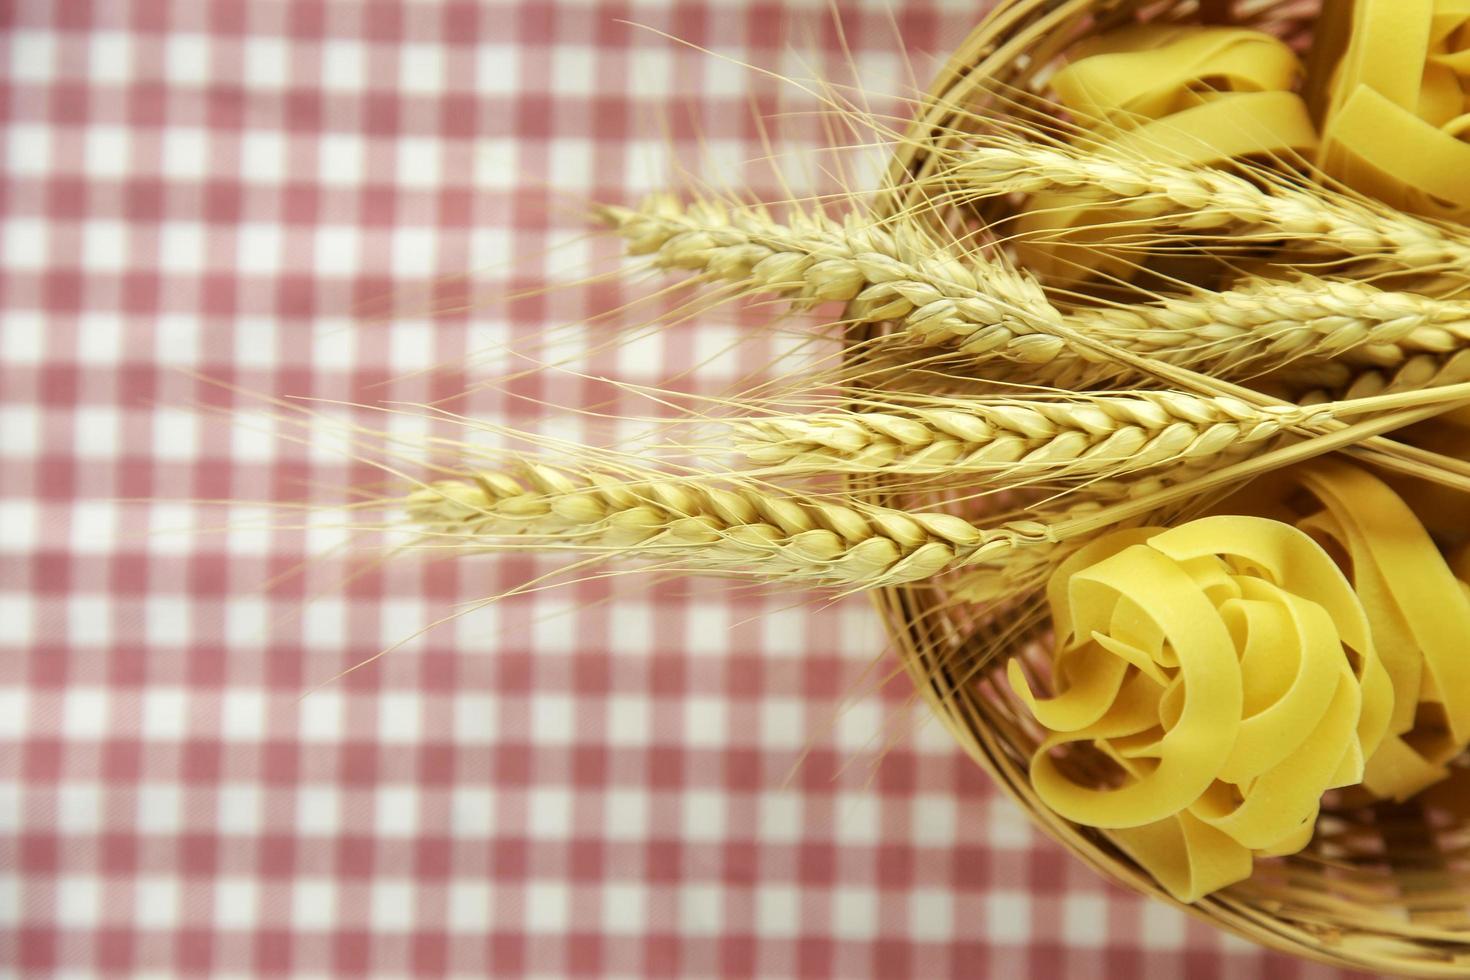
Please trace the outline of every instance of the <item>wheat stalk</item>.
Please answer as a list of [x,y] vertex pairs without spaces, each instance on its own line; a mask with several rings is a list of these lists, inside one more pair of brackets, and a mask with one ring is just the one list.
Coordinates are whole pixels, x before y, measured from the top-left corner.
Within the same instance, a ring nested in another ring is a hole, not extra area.
[[929,405],[890,411],[830,412],[739,420],[735,424],[737,448],[754,463],[800,472],[882,473],[886,475],[1004,474],[1004,479],[1023,479],[1041,474],[1079,477],[1132,472],[1164,463],[1213,459],[1234,448],[1256,445],[1292,427],[1317,427],[1334,418],[1333,406],[1253,406],[1230,396],[1208,397],[1169,391],[1139,391],[1065,400],[974,399],[949,403],[935,398]]
[[1353,400],[1458,384],[1470,381],[1470,349],[1463,349],[1448,355],[1416,354],[1391,369],[1375,368],[1340,371],[1327,370],[1337,365],[1307,365],[1299,376],[1288,369],[1280,373],[1280,378],[1289,384],[1294,381],[1307,382],[1296,386],[1298,391],[1307,390],[1296,398],[1303,405],[1318,404],[1328,401]]
[[1185,232],[1229,233],[1232,237],[1291,238],[1314,251],[1371,259],[1400,270],[1464,273],[1470,266],[1470,240],[1431,222],[1339,194],[1285,183],[1278,177],[1262,185],[1216,168],[1180,166],[1136,156],[1087,152],[1058,145],[1039,145],[995,135],[965,149],[942,178],[959,186],[963,195],[984,196],[1036,193],[1051,190],[1078,192],[1097,198],[1128,203],[1151,228],[1166,225]]
[[794,212],[786,225],[776,221],[763,209],[703,200],[683,205],[673,196],[660,194],[647,198],[635,209],[607,205],[599,210],[602,219],[627,241],[629,254],[649,256],[656,266],[696,272],[708,278],[749,286],[754,291],[784,295],[802,303],[839,300],[848,303],[848,317],[855,322],[897,321],[908,335],[933,344],[950,343],[969,354],[997,356],[1026,363],[1049,363],[1066,347],[1063,340],[1037,331],[1037,323],[1054,323],[1060,317],[1035,280],[1003,264],[937,242],[912,223],[877,223],[849,213],[841,222],[819,213]]
[[658,477],[628,481],[601,473],[579,474],[531,463],[520,476],[502,472],[475,473],[463,479],[439,481],[418,489],[403,501],[409,520],[432,541],[450,540],[455,547],[495,549],[515,546],[514,540],[594,554],[655,559],[690,569],[752,574],[762,578],[830,585],[873,587],[912,582],[1050,540],[1045,524],[1020,521],[985,530],[955,516],[938,513],[911,513],[877,506],[851,506],[798,495],[781,495],[738,481],[722,487],[711,481]]

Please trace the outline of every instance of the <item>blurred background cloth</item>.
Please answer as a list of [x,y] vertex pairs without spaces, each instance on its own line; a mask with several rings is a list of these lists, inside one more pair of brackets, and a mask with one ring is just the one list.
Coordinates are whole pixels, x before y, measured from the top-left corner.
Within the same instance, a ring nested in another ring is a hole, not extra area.
[[[703,365],[746,325],[737,312],[602,350],[596,329],[549,333],[630,299],[637,285],[607,282],[537,294],[538,285],[612,263],[617,244],[584,238],[587,199],[630,202],[685,170],[780,197],[770,170],[741,164],[764,154],[752,106],[798,151],[832,138],[801,93],[732,62],[803,76],[856,77],[877,97],[909,93],[908,62],[922,82],[982,13],[983,4],[944,2],[844,3],[790,2],[470,2],[14,0],[4,6],[0,318],[0,973],[11,976],[373,976],[1316,977],[1330,972],[1269,956],[1104,883],[1038,834],[924,715],[882,654],[883,630],[865,602],[743,591],[721,583],[594,582],[505,600],[465,615],[342,679],[332,677],[431,622],[543,570],[534,559],[365,564],[330,550],[343,538],[319,514],[208,507],[190,500],[302,500],[329,505],[382,475],[270,417],[261,396],[379,404],[442,399],[526,362],[471,355],[522,341],[538,356],[585,353],[586,370],[651,384],[690,368],[717,387],[762,362],[764,339]],[[478,390],[455,410],[534,429],[548,404],[592,404],[598,384],[554,371]],[[416,432],[412,417],[340,410],[348,420]],[[724,61],[622,21],[646,25],[733,59]]]

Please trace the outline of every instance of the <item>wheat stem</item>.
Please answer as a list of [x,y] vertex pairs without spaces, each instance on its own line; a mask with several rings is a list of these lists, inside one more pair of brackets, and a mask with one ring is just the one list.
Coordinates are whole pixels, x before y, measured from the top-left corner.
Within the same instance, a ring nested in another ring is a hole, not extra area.
[[912,582],[1050,540],[1045,524],[1022,521],[984,530],[955,516],[938,513],[912,513],[875,506],[848,506],[810,497],[778,494],[735,481],[724,487],[708,481],[661,477],[628,481],[601,474],[578,475],[535,463],[516,476],[505,472],[475,473],[463,479],[439,481],[415,491],[404,501],[409,520],[432,540],[450,539],[455,546],[493,550],[528,543],[603,555],[655,559],[689,569],[744,573],[767,579],[834,585],[873,587]]

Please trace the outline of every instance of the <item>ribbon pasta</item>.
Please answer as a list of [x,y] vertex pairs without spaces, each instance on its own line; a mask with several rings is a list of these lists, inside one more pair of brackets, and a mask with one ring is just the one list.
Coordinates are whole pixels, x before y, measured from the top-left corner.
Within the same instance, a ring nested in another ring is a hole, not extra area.
[[1208,164],[1251,155],[1277,155],[1316,148],[1317,136],[1304,101],[1291,90],[1303,71],[1296,55],[1285,43],[1267,34],[1239,28],[1144,24],[1113,31],[1079,44],[1072,61],[1052,78],[1051,85],[1060,102],[1096,137],[1115,149],[1181,165]]
[[1442,555],[1416,515],[1391,488],[1365,471],[1336,461],[1323,461],[1302,472],[1301,483],[1324,508],[1298,524],[1322,540],[1330,540],[1348,556],[1350,577],[1370,623],[1376,648],[1393,683],[1395,701],[1389,736],[1368,766],[1363,785],[1376,796],[1403,800],[1448,775],[1446,763],[1470,743],[1470,659],[1464,655],[1470,632],[1470,589]]
[[1321,96],[1322,136],[1319,163],[1328,174],[1395,207],[1435,217],[1458,220],[1470,219],[1470,144],[1463,139],[1470,131],[1470,0],[1355,0],[1325,4],[1318,32],[1345,47]]
[[[1250,875],[1254,857],[1294,853],[1309,842],[1324,792],[1359,784],[1375,795],[1403,799],[1446,776],[1446,762],[1470,740],[1470,661],[1461,653],[1470,629],[1470,549],[1448,562],[1410,509],[1388,486],[1360,469],[1330,460],[1301,470],[1284,490],[1312,504],[1294,523],[1257,516],[1219,515],[1168,529],[1123,530],[1091,542],[1059,567],[1047,587],[1056,637],[1050,698],[1037,696],[1018,660],[1009,665],[1010,685],[1047,734],[1031,759],[1031,783],[1041,801],[1065,819],[1102,829],[1181,901],[1191,901]],[[1117,774],[1108,780],[1082,763],[1108,758]],[[1067,747],[1096,749],[1077,758]]]

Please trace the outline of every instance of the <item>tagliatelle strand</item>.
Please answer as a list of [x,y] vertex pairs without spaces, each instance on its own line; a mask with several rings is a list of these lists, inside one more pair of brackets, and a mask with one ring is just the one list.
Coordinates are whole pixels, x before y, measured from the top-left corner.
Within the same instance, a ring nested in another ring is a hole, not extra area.
[[1204,78],[1219,79],[1229,91],[1288,90],[1300,73],[1299,61],[1288,46],[1266,35],[1242,29],[1177,25],[1142,25],[1116,30],[1079,44],[1070,63],[1052,78],[1052,87],[1070,109],[1115,125],[1130,126],[1137,117],[1160,118],[1190,103],[1188,92]]
[[[1321,461],[1303,470],[1301,482],[1326,508],[1307,525],[1337,540],[1350,558],[1354,581],[1377,640],[1392,662],[1397,708],[1390,740],[1402,743],[1370,762],[1364,784],[1377,795],[1403,799],[1448,774],[1444,766],[1470,739],[1470,659],[1465,652],[1470,630],[1470,595],[1411,509],[1387,484],[1363,470],[1335,461]],[[1442,704],[1447,731],[1416,731],[1411,743],[1401,741],[1417,722],[1416,706],[1425,700]]]
[[[1321,545],[1292,525],[1260,517],[1218,515],[1168,530],[1142,529],[1099,538],[1061,566],[1047,588],[1058,630],[1053,672],[1060,693],[1047,700],[1035,698],[1017,661],[1010,665],[1011,686],[1048,730],[1031,761],[1031,784],[1044,804],[1074,822],[1101,828],[1177,897],[1188,902],[1250,874],[1253,856],[1291,853],[1308,843],[1324,791],[1361,781],[1366,761],[1382,744],[1393,711],[1393,687],[1374,650],[1369,620],[1343,573]],[[1091,746],[1114,764],[1123,778],[1098,782],[1097,771],[1056,755],[1065,747]],[[1118,691],[1114,702],[1099,709],[1096,692],[1104,687]],[[1072,727],[1065,731],[1046,724],[1044,716],[1063,717]],[[1079,670],[1095,669],[1105,681],[1089,680]]]
[[[1328,710],[1318,717],[1299,715],[1299,727],[1291,736],[1306,735],[1281,762],[1250,782],[1238,803],[1232,799],[1232,784],[1217,782],[1189,811],[1249,849],[1271,848],[1301,828],[1304,819],[1314,817],[1324,791],[1359,781],[1361,768],[1343,773],[1342,762],[1348,752],[1361,704],[1360,693],[1345,663],[1340,665]],[[1323,645],[1330,639],[1330,627],[1307,634],[1316,642]]]
[[1227,835],[1186,812],[1142,827],[1113,830],[1109,835],[1122,849],[1148,870],[1163,887],[1181,901],[1193,902],[1214,891],[1249,877],[1253,867],[1253,851],[1240,845]]
[[[1320,164],[1330,175],[1393,206],[1433,216],[1461,220],[1470,217],[1470,187],[1464,176],[1470,169],[1470,144],[1462,139],[1470,128],[1470,4],[1465,0],[1353,0],[1351,30],[1345,50],[1326,85]],[[1332,17],[1346,16],[1340,9]]]
[[[1244,578],[1245,596],[1270,591],[1270,597],[1246,599],[1221,609],[1227,618],[1238,609],[1250,627],[1241,655],[1242,672],[1250,678],[1249,684],[1265,687],[1262,681],[1275,681],[1284,662],[1295,661],[1295,673],[1286,689],[1269,692],[1274,695],[1265,706],[1252,713],[1248,704],[1233,750],[1219,776],[1224,782],[1246,784],[1279,764],[1299,746],[1306,733],[1300,731],[1301,718],[1321,718],[1334,696],[1343,664],[1340,643],[1328,642],[1337,636],[1330,624],[1301,622],[1326,613],[1314,604],[1307,604],[1266,581]],[[1360,715],[1360,702],[1354,701],[1353,724]],[[1294,635],[1299,642],[1282,644],[1282,637]]]
[[[1318,604],[1328,612],[1343,647],[1356,664],[1356,671],[1364,696],[1357,732],[1357,742],[1366,758],[1375,751],[1386,735],[1393,710],[1393,687],[1376,651],[1368,618],[1344,574],[1320,546],[1305,547],[1311,540],[1299,529],[1277,521],[1223,515],[1194,521],[1169,531],[1152,540],[1150,544],[1179,561],[1215,553],[1230,555],[1262,569],[1285,591]],[[1250,520],[1249,533],[1245,533],[1241,520]]]
[[[1032,784],[1045,803],[1062,816],[1098,827],[1138,826],[1175,814],[1201,795],[1229,754],[1240,719],[1241,691],[1238,662],[1227,629],[1214,615],[1207,597],[1180,568],[1146,545],[1136,545],[1075,574],[1072,579],[1103,587],[1088,591],[1089,618],[1107,619],[1106,592],[1128,597],[1150,608],[1166,639],[1180,656],[1179,669],[1186,683],[1185,705],[1178,723],[1164,736],[1157,767],[1138,781],[1113,790],[1101,790],[1077,784],[1065,776],[1048,753],[1039,751],[1031,763]],[[1154,603],[1149,593],[1169,595],[1168,603]]]
[[1272,154],[1315,148],[1317,137],[1303,102],[1290,90],[1302,71],[1295,53],[1280,40],[1262,32],[1223,27],[1141,25],[1110,32],[1079,46],[1072,61],[1050,80],[1059,100],[1104,142],[1180,164],[1216,162],[1246,154]]
[[[1042,801],[1067,819],[1102,829],[1176,897],[1188,902],[1249,875],[1254,857],[1292,854],[1310,841],[1324,791],[1359,784],[1375,795],[1402,798],[1444,779],[1448,761],[1470,741],[1470,659],[1462,652],[1470,623],[1470,539],[1445,556],[1412,508],[1393,488],[1366,471],[1335,460],[1319,460],[1266,482],[1236,504],[1255,505],[1273,517],[1217,515],[1169,529],[1134,529],[1095,540],[1059,568],[1047,588],[1058,628],[1053,670],[1062,693],[1048,701],[1035,698],[1016,662],[1010,665],[1011,684],[1039,720],[1085,706],[1087,723],[1065,731],[1050,729],[1032,759],[1032,784]],[[1059,760],[1056,750],[1088,745],[1122,775],[1099,780],[1098,769]],[[1200,711],[1211,695],[1233,715]],[[1102,687],[1117,692],[1110,704],[1097,703]],[[1097,670],[1107,683],[1085,676]]]

